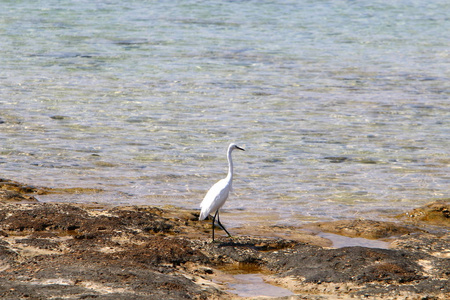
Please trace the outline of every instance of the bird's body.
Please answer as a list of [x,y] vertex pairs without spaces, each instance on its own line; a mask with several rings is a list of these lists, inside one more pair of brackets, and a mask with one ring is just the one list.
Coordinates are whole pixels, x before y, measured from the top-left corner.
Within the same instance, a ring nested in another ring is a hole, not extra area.
[[201,211],[199,219],[204,220],[212,212],[216,211],[222,207],[228,197],[230,189],[227,188],[228,182],[226,178],[219,181],[212,186],[205,196],[200,206],[201,207]]
[[212,223],[213,235],[213,242],[214,240],[214,223],[217,215],[218,224],[224,229],[226,233],[230,236],[230,235],[220,222],[218,215],[219,210],[223,205],[227,199],[232,188],[233,170],[233,163],[231,153],[234,149],[245,150],[232,143],[229,146],[227,152],[227,156],[229,167],[228,174],[226,178],[220,180],[211,187],[205,196],[201,204],[200,203],[201,210],[199,220],[203,220],[208,217],[208,214],[215,213]]

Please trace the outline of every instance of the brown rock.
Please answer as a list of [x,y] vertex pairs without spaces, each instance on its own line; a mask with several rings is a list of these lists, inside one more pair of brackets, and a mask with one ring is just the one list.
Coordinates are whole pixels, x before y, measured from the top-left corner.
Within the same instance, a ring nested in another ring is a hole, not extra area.
[[44,193],[45,188],[37,187],[20,183],[18,182],[2,178],[0,178],[0,190],[5,190],[15,192],[21,194],[30,194],[34,193],[35,194],[39,194]]
[[[376,238],[391,237],[393,249],[381,249],[361,247],[325,248],[293,227],[249,228],[240,228],[237,238],[218,237],[215,243],[210,242],[210,222],[198,221],[198,212],[178,209],[162,209],[145,206],[103,207],[99,205],[85,205],[45,203],[0,202],[0,298],[5,299],[157,299],[239,299],[227,291],[226,286],[217,284],[225,274],[258,273],[268,280],[293,290],[302,299],[345,299],[349,298],[398,299],[450,299],[450,252],[448,229],[429,232],[389,222],[355,220],[315,224],[315,229],[356,237]],[[435,206],[434,211],[445,212]]]
[[400,215],[400,217],[406,217],[411,220],[416,221],[424,222],[435,225],[446,226],[450,226],[450,200],[442,200],[440,201],[432,202],[422,207],[414,209],[404,214]]
[[341,221],[325,222],[315,223],[308,226],[307,227],[320,230],[321,231],[337,234],[350,237],[360,237],[370,239],[374,239],[387,238],[393,236],[398,236],[416,231],[418,229],[408,227],[391,222],[385,222],[369,220],[339,220]]
[[6,190],[0,190],[0,202],[37,202],[37,200],[35,197],[19,193],[14,191]]

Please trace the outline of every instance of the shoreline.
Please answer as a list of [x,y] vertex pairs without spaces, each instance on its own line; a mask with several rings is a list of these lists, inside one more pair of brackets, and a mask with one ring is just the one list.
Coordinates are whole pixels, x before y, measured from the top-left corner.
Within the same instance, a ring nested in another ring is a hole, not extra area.
[[315,223],[300,227],[280,226],[257,226],[233,228],[234,239],[227,238],[219,229],[217,243],[210,242],[210,221],[198,221],[198,211],[175,208],[166,209],[142,205],[110,206],[95,204],[44,203],[33,200],[33,194],[49,192],[46,188],[37,188],[2,179],[0,185],[0,294],[3,299],[46,299],[51,298],[120,299],[131,297],[138,299],[158,298],[185,299],[243,299],[238,292],[240,273],[255,276],[264,281],[253,287],[255,293],[263,291],[261,284],[284,289],[292,294],[282,299],[325,299],[372,298],[395,299],[430,297],[434,299],[447,299],[450,295],[450,229],[449,201],[436,202],[402,214],[396,223],[371,220],[352,220]]
[[[15,193],[16,201],[27,201],[24,199],[28,197],[35,201],[46,203],[87,204],[95,203],[101,206],[110,207],[114,206],[147,205],[158,207],[164,209],[170,209],[199,210],[199,204],[202,198],[198,198],[197,205],[192,205],[176,204],[177,200],[172,195],[168,198],[171,204],[163,203],[161,199],[153,203],[151,200],[147,201],[138,200],[133,202],[133,195],[125,194],[121,192],[110,191],[99,188],[73,187],[49,187],[26,184],[13,180],[6,179],[0,177],[0,187]],[[221,211],[221,215],[224,214],[225,227],[236,228],[251,226],[257,226],[269,224],[273,226],[287,226],[302,227],[312,223],[329,222],[334,222],[340,220],[364,219],[391,222],[397,222],[400,215],[431,202],[450,201],[450,198],[433,198],[428,201],[423,201],[412,208],[409,206],[405,209],[388,210],[384,209],[376,210],[359,210],[355,208],[355,213],[350,215],[333,217],[331,211],[329,215],[317,216],[304,216],[299,213],[288,219],[284,219],[280,212],[269,211],[261,213],[252,213],[251,208],[241,209],[225,207]],[[123,197],[124,201],[117,201],[119,197]]]

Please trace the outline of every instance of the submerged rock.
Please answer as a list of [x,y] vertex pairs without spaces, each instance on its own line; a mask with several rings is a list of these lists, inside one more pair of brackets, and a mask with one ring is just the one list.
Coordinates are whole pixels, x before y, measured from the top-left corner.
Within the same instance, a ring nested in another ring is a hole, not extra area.
[[360,237],[370,239],[376,239],[385,238],[407,234],[419,230],[416,228],[412,228],[391,222],[386,222],[370,220],[341,220],[337,221],[314,223],[306,227],[316,229],[322,231],[337,234],[350,237]]

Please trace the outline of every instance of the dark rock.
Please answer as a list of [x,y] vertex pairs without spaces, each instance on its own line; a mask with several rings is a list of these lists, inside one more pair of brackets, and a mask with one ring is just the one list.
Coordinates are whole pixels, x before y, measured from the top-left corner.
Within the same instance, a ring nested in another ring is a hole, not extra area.
[[295,253],[278,253],[273,261],[275,263],[269,263],[270,267],[286,276],[304,277],[306,282],[343,282],[354,281],[361,283],[384,281],[389,282],[393,281],[402,282],[408,282],[421,279],[421,267],[404,252],[384,249],[378,249],[359,247],[351,247],[336,249],[325,249],[318,247],[306,245],[300,245],[295,249]]
[[52,119],[55,120],[62,120],[67,119],[67,117],[62,115],[54,115],[49,117]]
[[[210,260],[200,251],[193,248],[190,241],[181,238],[159,236],[142,229],[152,227],[152,222],[164,223],[165,219],[152,212],[152,208],[145,209],[117,208],[102,212],[90,212],[77,205],[39,203],[41,204],[17,204],[0,204],[0,228],[15,235],[9,239],[5,238],[0,246],[0,269],[5,269],[0,274],[0,298],[5,299],[18,299],[22,298],[45,299],[63,297],[88,298],[105,297],[109,299],[135,298],[140,299],[204,299],[223,294],[219,290],[200,286],[176,270],[177,267],[188,262],[198,264],[208,264]],[[24,237],[20,239],[14,231],[19,231]],[[172,224],[163,227],[172,228]]]
[[[237,299],[216,283],[224,273],[260,273],[278,284],[292,289],[303,299],[342,299],[351,297],[389,299],[449,299],[450,290],[450,236],[447,229],[427,231],[387,222],[361,220],[314,224],[321,230],[335,229],[335,233],[366,237],[392,237],[392,249],[383,249],[359,247],[329,248],[313,244],[315,239],[288,240],[284,238],[246,236],[242,228],[240,236],[232,239],[218,235],[215,243],[210,242],[210,221],[198,221],[198,211],[166,210],[145,206],[103,207],[96,205],[42,203],[0,202],[0,298],[5,299],[130,299]],[[292,227],[272,227],[271,231],[287,231],[291,237],[297,237]],[[256,234],[254,226],[245,233]],[[433,205],[433,211],[446,212]],[[2,187],[1,191],[12,191]],[[262,231],[267,236],[269,231]]]

